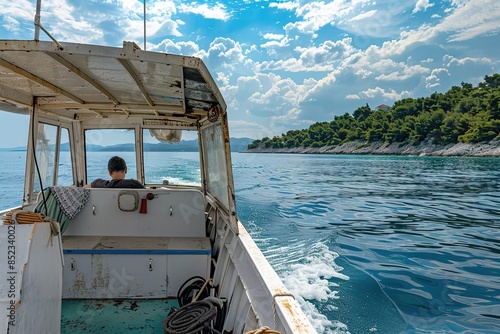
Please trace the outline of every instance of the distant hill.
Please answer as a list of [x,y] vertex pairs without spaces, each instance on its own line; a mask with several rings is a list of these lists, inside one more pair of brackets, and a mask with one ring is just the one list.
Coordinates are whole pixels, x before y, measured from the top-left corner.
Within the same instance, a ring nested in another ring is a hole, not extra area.
[[[159,143],[155,144],[147,143],[145,145],[145,150],[153,152],[158,151],[190,152],[198,152],[198,142],[195,138],[194,140],[182,140],[179,144]],[[89,151],[117,152],[130,151],[134,151],[134,144],[130,143],[124,143],[126,144],[121,144],[109,146],[91,145],[87,146]],[[231,152],[241,152],[247,149],[248,145],[254,141],[254,139],[248,138],[230,138]],[[26,151],[26,147],[17,147],[13,148],[6,148],[0,149],[0,151]],[[61,151],[69,151],[69,143],[65,143],[61,145]]]
[[323,121],[312,124],[307,129],[291,130],[271,138],[267,137],[254,141],[248,148],[248,152],[264,152],[270,149],[313,152],[320,148],[324,151],[331,151],[331,147],[345,147],[349,142],[359,147],[359,142],[364,142],[363,146],[382,145],[392,146],[390,151],[394,152],[392,144],[418,146],[422,144],[438,145],[444,147],[451,144],[476,144],[500,140],[500,72],[486,77],[476,87],[469,83],[462,82],[460,86],[453,86],[445,93],[434,92],[429,97],[405,98],[395,101],[392,107],[382,104],[373,109],[367,104],[358,108],[351,114],[335,115],[332,121]]

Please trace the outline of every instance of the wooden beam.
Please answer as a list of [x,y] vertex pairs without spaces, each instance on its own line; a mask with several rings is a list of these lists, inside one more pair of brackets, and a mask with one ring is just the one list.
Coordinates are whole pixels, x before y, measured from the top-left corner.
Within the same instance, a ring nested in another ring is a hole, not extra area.
[[0,65],[8,69],[13,72],[22,76],[42,86],[51,90],[56,93],[63,95],[72,100],[80,104],[84,104],[85,102],[77,97],[70,93],[31,73],[13,64],[2,59],[0,59]]
[[61,64],[91,85],[103,94],[109,99],[116,104],[120,103],[116,97],[115,97],[97,82],[85,73],[68,61],[56,53],[50,52],[46,52],[47,56],[48,55]]
[[120,104],[116,105],[112,103],[107,103],[91,102],[81,105],[73,103],[40,103],[39,101],[39,105],[44,108],[51,109],[97,109],[120,110],[125,109],[130,111],[137,110],[156,110],[160,112],[167,112],[184,113],[182,106],[176,105],[158,105],[152,106],[145,104]]
[[149,95],[146,91],[144,87],[141,83],[139,78],[129,61],[124,59],[117,59],[122,65],[130,75],[140,90],[144,98],[150,106],[153,106],[154,104]]

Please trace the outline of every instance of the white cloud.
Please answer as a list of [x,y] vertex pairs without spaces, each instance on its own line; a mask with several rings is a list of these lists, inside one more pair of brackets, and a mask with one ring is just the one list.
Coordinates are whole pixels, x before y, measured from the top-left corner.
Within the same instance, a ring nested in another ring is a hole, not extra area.
[[[346,57],[355,52],[351,38],[347,38],[337,41],[325,41],[318,46],[304,47],[297,46],[293,51],[297,54],[297,58],[282,59],[262,62],[257,64],[256,68],[259,72],[263,71],[280,70],[292,72],[319,72],[332,71],[335,64],[339,63]],[[261,47],[274,50],[286,47],[288,42],[283,41],[271,41],[261,45]]]
[[414,14],[420,11],[425,11],[429,8],[435,5],[431,3],[429,3],[429,0],[418,0],[412,13]]
[[409,91],[404,90],[399,93],[392,89],[388,90],[385,89],[377,86],[378,87],[368,89],[359,93],[359,95],[370,98],[380,97],[381,98],[392,100],[396,100],[411,96],[411,92]]
[[20,28],[20,22],[14,18],[10,17],[5,17],[4,22],[2,25],[6,30],[11,32],[16,35],[21,31]]
[[200,49],[198,45],[194,42],[179,42],[175,43],[175,42],[169,39],[165,39],[158,44],[151,46],[148,50],[152,51],[165,52],[175,54],[181,54],[189,56],[194,56],[200,53]]
[[280,40],[284,38],[285,36],[283,34],[279,34],[267,33],[263,35],[264,40],[265,39],[274,40]]
[[252,45],[250,45],[245,51],[245,55],[247,55],[253,52],[258,50],[257,46],[254,44]]
[[445,68],[437,68],[433,69],[430,75],[425,78],[426,82],[426,88],[430,90],[436,89],[437,88],[441,86],[441,78],[446,76],[448,77],[450,76],[450,72]]
[[396,81],[402,81],[415,76],[420,76],[431,71],[427,68],[420,65],[410,66],[409,65],[402,63],[397,64],[402,70],[392,72],[388,74],[381,74],[375,78],[375,80]]
[[240,43],[228,38],[219,37],[214,39],[211,43],[207,51],[201,51],[197,55],[204,59],[208,67],[212,70],[222,70],[229,73],[232,76],[237,76],[248,72],[252,67],[252,61],[247,58]]
[[356,68],[354,72],[356,76],[362,79],[365,79],[373,75],[373,72],[369,70],[361,68]]
[[392,58],[396,55],[401,55],[420,45],[425,45],[442,44],[447,47],[453,47],[447,43],[454,42],[461,42],[475,38],[479,36],[486,36],[500,33],[500,1],[492,0],[472,0],[471,2],[464,4],[455,11],[449,15],[440,23],[434,26],[428,24],[424,24],[417,29],[401,32],[398,39],[389,40],[383,43],[381,47],[373,46],[368,47],[366,53],[373,52],[382,57]]
[[308,91],[318,83],[314,80],[309,79],[297,84],[289,78],[284,78],[273,73],[258,73],[252,76],[241,76],[234,85],[227,85],[222,88],[222,92],[229,107],[233,110],[234,114],[243,114],[250,119],[260,120],[265,119],[266,128],[272,130],[274,134],[289,130],[291,125],[302,126],[311,122],[306,123],[301,119],[303,115],[300,105],[308,97]]
[[300,53],[300,60],[306,67],[310,67],[315,65],[330,64],[340,61],[351,54],[355,51],[354,47],[352,45],[352,38],[347,38],[337,41],[326,41],[322,43],[317,47],[310,47],[308,48],[298,47],[294,50]]
[[269,5],[269,7],[273,8],[272,7],[285,10],[293,10],[299,7],[299,3],[295,1],[287,1],[283,2],[278,2],[280,3],[275,2],[271,2]]
[[155,38],[165,36],[183,36],[179,31],[179,23],[170,19],[166,19],[163,21],[156,21],[147,23],[147,27],[148,37]]
[[500,32],[500,1],[494,0],[475,0],[460,5],[460,7],[451,15],[445,18],[441,24],[437,25],[435,29],[442,32],[448,32],[450,35],[449,41],[455,42],[468,40],[481,35],[488,34],[496,34]]
[[275,61],[265,61],[260,63],[256,65],[256,69],[258,72],[271,71],[285,71],[294,73],[305,72],[327,72],[333,70],[333,66],[330,64],[319,64],[313,63],[309,64],[305,63],[300,59],[292,58],[287,59]]
[[[146,16],[147,20],[146,24],[147,36],[149,38],[164,38],[167,36],[183,36],[179,29],[183,22],[172,18],[177,12],[176,6],[173,1],[165,0],[167,1],[146,2]],[[139,2],[129,1],[125,1],[123,9],[125,13],[135,13],[133,15],[137,15],[130,23],[134,28],[126,31],[132,39],[139,39],[139,34],[143,33],[143,23],[142,11],[138,6],[142,7],[143,5]]]
[[452,6],[461,7],[469,3],[471,1],[469,0],[453,0],[452,1],[451,0]]
[[230,78],[226,73],[222,72],[217,72],[216,75],[216,80],[221,83],[225,86],[229,85],[230,79]]
[[492,63],[491,59],[487,58],[478,58],[470,57],[458,58],[449,55],[445,56],[443,60],[446,62],[446,66],[448,67],[455,66],[462,66],[464,65],[473,63],[474,64],[486,64],[491,65]]
[[34,6],[33,1],[21,0],[16,1],[11,1],[8,5],[5,3],[0,3],[0,16],[3,16],[3,19],[18,20],[25,20],[33,22],[36,11]]
[[[327,25],[334,24],[340,20],[356,16],[358,15],[356,10],[363,7],[371,2],[371,0],[356,0],[351,2],[339,1],[316,1],[306,2],[293,8],[297,17],[302,19],[302,20],[287,24],[285,27],[285,31],[289,33],[295,30],[303,34],[310,34],[314,35],[319,29]],[[286,6],[287,11],[291,9]]]
[[77,14],[82,10],[81,4],[75,3],[71,4],[65,0],[54,0],[56,1],[44,2],[42,7],[41,22],[55,38],[62,41],[67,40],[84,43],[94,43],[100,40],[104,37],[104,32],[100,28],[96,26],[96,22],[104,21],[106,18],[105,12],[95,12],[93,16],[89,17]]
[[263,49],[267,49],[267,51],[268,55],[272,55],[277,53],[280,52],[276,49],[280,49],[289,47],[291,42],[293,42],[286,36],[278,40],[269,40],[269,41],[262,44],[259,46]]
[[188,5],[184,4],[180,4],[178,7],[180,12],[197,14],[202,16],[208,19],[214,19],[224,21],[228,21],[232,15],[226,10],[226,5],[220,3],[216,3],[214,7],[210,7],[206,4],[198,4],[194,3]]
[[358,15],[350,19],[349,21],[357,21],[369,18],[373,16],[377,13],[377,10],[372,10],[365,12]]

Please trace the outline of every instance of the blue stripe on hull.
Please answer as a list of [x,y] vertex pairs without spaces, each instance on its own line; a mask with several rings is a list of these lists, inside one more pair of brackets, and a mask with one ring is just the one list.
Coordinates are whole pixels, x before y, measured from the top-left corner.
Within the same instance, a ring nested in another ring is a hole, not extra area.
[[107,249],[100,249],[96,250],[92,249],[74,249],[72,250],[63,250],[64,254],[125,254],[129,255],[150,254],[175,255],[210,255],[212,250],[129,250]]

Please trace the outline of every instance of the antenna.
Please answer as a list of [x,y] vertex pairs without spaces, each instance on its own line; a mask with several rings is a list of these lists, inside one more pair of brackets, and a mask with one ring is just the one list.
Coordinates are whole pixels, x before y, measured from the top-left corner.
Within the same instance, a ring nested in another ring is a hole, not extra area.
[[143,4],[144,16],[143,14],[144,20],[144,50],[146,50],[146,0],[142,0],[145,2],[143,2],[144,6]]
[[35,19],[34,17],[35,32],[34,41],[39,41],[40,28],[41,29],[47,34],[48,38],[49,37],[56,43],[61,50],[63,49],[62,45],[45,29],[41,22],[41,18],[40,14],[41,8],[41,0],[37,0],[36,10]]
[[39,24],[40,22],[41,1],[42,0],[37,0],[36,8],[36,12],[34,20],[35,30],[34,40],[37,41],[39,40],[40,28]]

